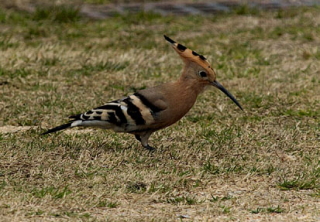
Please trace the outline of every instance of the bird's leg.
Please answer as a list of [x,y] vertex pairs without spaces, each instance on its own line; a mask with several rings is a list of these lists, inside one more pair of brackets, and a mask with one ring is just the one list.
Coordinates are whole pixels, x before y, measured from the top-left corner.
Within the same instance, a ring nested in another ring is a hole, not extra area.
[[135,135],[135,138],[139,141],[141,142],[141,138],[140,135]]
[[148,149],[149,151],[153,151],[156,149],[152,147],[147,144],[148,145],[144,145],[142,144],[140,135],[135,135],[135,138],[139,141],[140,141],[144,148]]
[[153,133],[151,132],[147,132],[141,135],[135,135],[136,139],[140,141],[143,147],[150,151],[154,151],[156,150],[155,148],[150,146],[149,144],[148,146],[148,140],[150,136]]

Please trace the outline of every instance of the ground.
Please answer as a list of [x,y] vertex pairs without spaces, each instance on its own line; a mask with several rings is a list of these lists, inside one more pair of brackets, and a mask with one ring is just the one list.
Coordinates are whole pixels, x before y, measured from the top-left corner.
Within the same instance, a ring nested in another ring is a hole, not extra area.
[[[1,113],[0,126],[0,213],[3,221],[220,221],[320,221],[320,150],[320,74],[320,7],[272,11],[238,10],[214,16],[163,16],[147,13],[140,13],[132,15],[119,15],[105,20],[95,21],[80,17],[76,10],[70,8],[38,9],[32,14],[10,10],[0,10],[0,90],[1,94],[0,107]],[[157,148],[156,152],[150,153],[142,148],[133,136],[94,129],[72,129],[60,133],[44,136],[39,135],[49,128],[68,122],[67,117],[93,108],[141,89],[178,78],[183,64],[178,56],[163,38],[163,34],[207,57],[217,72],[217,79],[238,99],[245,111],[241,111],[222,93],[213,87],[204,92],[190,112],[178,123],[153,135],[149,144]]]

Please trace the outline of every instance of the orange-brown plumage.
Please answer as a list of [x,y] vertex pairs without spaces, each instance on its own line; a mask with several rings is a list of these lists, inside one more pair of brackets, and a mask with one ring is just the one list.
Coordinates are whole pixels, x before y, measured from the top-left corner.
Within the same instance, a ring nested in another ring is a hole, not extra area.
[[84,113],[73,116],[71,122],[49,130],[43,134],[47,134],[71,127],[82,126],[96,127],[108,129],[111,129],[117,132],[124,132],[134,134],[144,147],[150,150],[154,150],[148,143],[148,139],[152,133],[160,129],[170,126],[182,118],[193,106],[198,96],[207,86],[211,85],[216,87],[222,91],[242,109],[240,105],[237,101],[221,84],[216,81],[216,74],[207,61],[205,57],[197,53],[174,41],[168,37],[164,36],[174,49],[180,56],[184,62],[184,67],[181,76],[177,81],[168,83],[138,91],[134,94],[119,100],[113,101]]

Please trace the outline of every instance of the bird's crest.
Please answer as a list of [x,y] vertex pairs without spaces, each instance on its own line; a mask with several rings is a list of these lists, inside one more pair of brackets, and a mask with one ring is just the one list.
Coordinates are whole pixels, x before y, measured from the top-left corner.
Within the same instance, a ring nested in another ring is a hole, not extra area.
[[203,67],[203,68],[212,70],[212,69],[206,58],[202,55],[201,55],[194,51],[188,48],[183,45],[176,42],[167,36],[165,34],[164,37],[172,46],[174,50],[178,53],[185,63],[189,62],[191,61],[196,63]]

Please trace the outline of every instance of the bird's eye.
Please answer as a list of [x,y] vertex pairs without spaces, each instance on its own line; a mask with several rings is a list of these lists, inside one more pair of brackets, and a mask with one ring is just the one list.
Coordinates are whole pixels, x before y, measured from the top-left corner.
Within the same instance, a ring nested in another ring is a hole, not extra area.
[[207,73],[204,71],[199,71],[198,73],[200,77],[205,78],[203,77],[207,77]]

